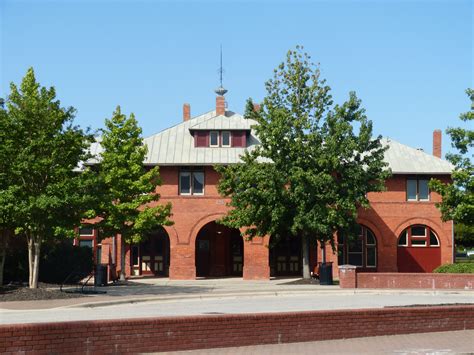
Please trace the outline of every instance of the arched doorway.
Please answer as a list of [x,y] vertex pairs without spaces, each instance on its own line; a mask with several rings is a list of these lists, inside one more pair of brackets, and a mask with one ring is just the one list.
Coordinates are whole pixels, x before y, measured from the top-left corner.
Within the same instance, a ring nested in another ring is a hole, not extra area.
[[412,225],[405,229],[400,235],[398,239],[398,243],[397,264],[399,272],[431,272],[441,264],[441,254],[440,241],[435,231],[428,226],[424,225]]
[[283,236],[278,238],[278,237],[272,236],[270,239],[269,250],[270,276],[274,277],[279,276],[302,276],[302,258],[301,237]]
[[148,235],[145,240],[138,244],[132,245],[131,252],[131,263],[132,275],[155,276],[169,276],[170,254],[170,244],[169,237],[166,231],[163,227],[160,227]]
[[243,252],[243,239],[239,230],[226,227],[215,222],[210,222],[203,226],[197,235],[195,249],[196,277],[203,277],[242,276],[244,259]]

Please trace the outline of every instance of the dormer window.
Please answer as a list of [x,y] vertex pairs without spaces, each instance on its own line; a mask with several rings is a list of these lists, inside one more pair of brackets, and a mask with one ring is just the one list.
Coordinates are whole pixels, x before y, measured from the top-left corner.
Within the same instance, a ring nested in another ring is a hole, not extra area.
[[211,131],[210,134],[210,147],[219,147],[219,132],[217,131]]
[[231,136],[230,131],[223,131],[222,134],[222,147],[230,147],[231,145]]

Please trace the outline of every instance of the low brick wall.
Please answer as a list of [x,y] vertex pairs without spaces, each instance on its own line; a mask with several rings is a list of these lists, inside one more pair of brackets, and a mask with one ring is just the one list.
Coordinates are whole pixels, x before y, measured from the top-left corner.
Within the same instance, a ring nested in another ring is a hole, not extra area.
[[378,288],[401,289],[465,289],[474,290],[474,274],[449,274],[427,273],[357,273],[357,288]]
[[24,352],[47,353],[128,353],[169,351],[264,344],[311,341],[384,335],[474,329],[474,306],[442,306],[436,307],[393,308],[360,310],[314,311],[310,312],[204,316],[92,321],[14,325],[0,325],[0,353],[15,353]]
[[340,288],[374,288],[385,289],[455,289],[474,290],[474,274],[456,274],[434,273],[381,273],[377,272],[371,273],[357,272],[356,266],[344,265],[339,267]]

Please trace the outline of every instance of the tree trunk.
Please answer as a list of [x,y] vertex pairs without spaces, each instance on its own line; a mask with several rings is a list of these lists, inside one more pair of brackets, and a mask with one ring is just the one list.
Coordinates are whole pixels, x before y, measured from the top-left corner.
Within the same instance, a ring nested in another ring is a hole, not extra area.
[[3,230],[0,242],[0,288],[3,284],[4,268],[8,243],[9,234],[7,230]]
[[321,261],[324,265],[326,262],[326,251],[325,244],[324,242],[320,242],[321,252],[322,259]]
[[33,248],[34,250],[33,238],[29,235],[27,235],[28,251],[28,258],[29,276],[29,280],[28,284],[30,288],[31,287],[33,279],[33,267],[34,253]]
[[31,279],[30,288],[34,288],[34,289],[38,288],[39,270],[40,256],[41,244],[41,240],[39,237],[35,237],[35,239],[33,243],[33,263],[32,268],[33,266],[33,271]]
[[303,233],[301,238],[302,246],[302,263],[303,275],[303,279],[310,279],[311,276],[310,271],[310,265],[309,258],[310,260],[309,249],[309,239],[305,233]]
[[125,276],[125,239],[122,234],[121,239],[121,260],[120,277],[120,281],[124,281],[126,280]]

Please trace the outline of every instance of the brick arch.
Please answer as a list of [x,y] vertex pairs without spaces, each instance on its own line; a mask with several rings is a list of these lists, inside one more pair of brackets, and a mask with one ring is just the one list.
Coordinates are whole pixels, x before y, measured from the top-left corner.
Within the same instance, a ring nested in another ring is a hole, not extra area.
[[440,241],[440,247],[444,241],[447,245],[451,245],[450,236],[446,236],[443,230],[442,226],[430,219],[424,218],[420,218],[414,217],[416,218],[411,218],[399,224],[395,229],[396,240],[398,245],[398,239],[402,231],[403,231],[407,228],[412,225],[425,225],[431,228],[435,233],[438,237]]
[[357,218],[357,223],[361,225],[363,225],[368,228],[374,233],[376,238],[376,242],[377,248],[383,244],[384,245],[386,245],[381,242],[383,241],[382,234],[376,225],[369,220],[362,218]]
[[178,236],[177,232],[173,225],[171,226],[162,226],[168,235],[169,240],[170,242],[170,246],[172,245],[176,245],[179,243]]
[[186,244],[188,244],[191,246],[195,247],[196,239],[200,230],[207,224],[211,222],[213,222],[222,217],[225,216],[225,213],[213,213],[205,216],[200,219],[195,223],[190,232],[188,236]]

